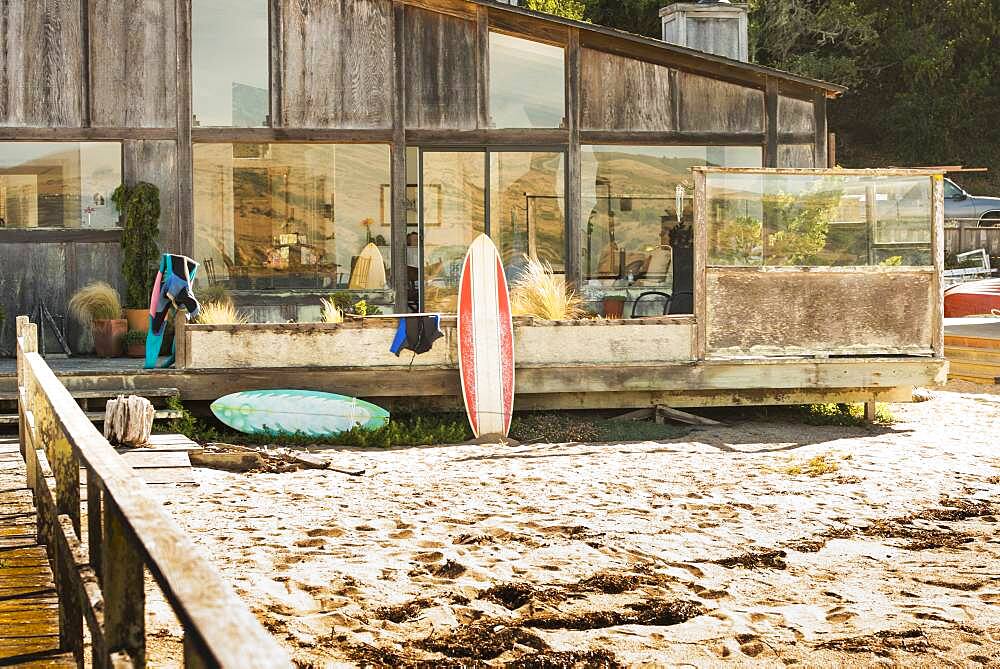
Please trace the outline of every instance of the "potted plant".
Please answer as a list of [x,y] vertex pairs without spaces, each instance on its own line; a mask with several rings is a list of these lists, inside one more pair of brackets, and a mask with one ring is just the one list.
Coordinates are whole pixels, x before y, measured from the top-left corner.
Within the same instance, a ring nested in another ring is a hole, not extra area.
[[621,319],[623,316],[624,306],[626,301],[626,297],[622,295],[610,295],[603,297],[602,303],[605,318],[612,319]]
[[111,198],[121,214],[123,222],[122,247],[122,274],[125,284],[125,314],[130,329],[145,334],[149,326],[148,306],[150,302],[159,256],[157,241],[160,212],[159,190],[155,185],[145,182],[140,182],[130,188],[123,183],[113,193]]
[[132,358],[145,358],[145,346],[147,334],[135,329],[128,331],[125,335],[122,340],[126,356]]
[[93,282],[77,291],[69,301],[69,312],[81,325],[85,331],[92,334],[96,352],[99,357],[113,357],[122,355],[122,340],[127,331],[127,322],[122,316],[122,310],[118,293],[113,287],[104,282]]

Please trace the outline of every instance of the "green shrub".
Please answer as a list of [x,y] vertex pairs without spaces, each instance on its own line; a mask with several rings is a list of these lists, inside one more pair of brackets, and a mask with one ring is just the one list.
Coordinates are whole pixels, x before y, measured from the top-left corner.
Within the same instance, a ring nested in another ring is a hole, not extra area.
[[122,246],[122,275],[126,286],[124,307],[138,309],[149,304],[159,258],[157,243],[160,208],[159,190],[155,185],[145,182],[140,182],[131,188],[122,183],[110,197],[123,217]]

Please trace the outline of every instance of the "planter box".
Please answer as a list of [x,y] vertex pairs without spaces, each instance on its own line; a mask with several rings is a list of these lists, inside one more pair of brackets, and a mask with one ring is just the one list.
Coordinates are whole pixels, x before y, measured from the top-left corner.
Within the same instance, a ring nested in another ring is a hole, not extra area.
[[[395,318],[353,320],[343,324],[304,323],[290,324],[202,325],[179,322],[177,346],[177,369],[360,367],[457,367],[457,330],[454,318],[442,318],[443,338],[437,341],[431,351],[415,357],[407,350],[398,357],[388,351],[398,326]],[[514,338],[517,367],[634,364],[693,361],[694,318],[687,316],[619,321],[539,321],[528,318],[515,319]]]

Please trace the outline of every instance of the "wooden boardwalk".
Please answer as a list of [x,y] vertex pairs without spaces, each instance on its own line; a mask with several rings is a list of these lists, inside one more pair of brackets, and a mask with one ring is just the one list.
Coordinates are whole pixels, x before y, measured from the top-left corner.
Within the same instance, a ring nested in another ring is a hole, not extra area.
[[72,653],[59,651],[59,607],[53,579],[45,547],[37,543],[36,513],[31,493],[26,484],[26,471],[16,438],[0,440],[0,666],[39,667],[77,667]]

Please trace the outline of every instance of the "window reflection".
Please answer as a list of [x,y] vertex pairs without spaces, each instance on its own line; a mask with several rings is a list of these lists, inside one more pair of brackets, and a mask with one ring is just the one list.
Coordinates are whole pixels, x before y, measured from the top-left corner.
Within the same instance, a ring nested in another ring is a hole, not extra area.
[[931,232],[930,179],[926,177],[867,177],[848,175],[790,175],[758,174],[707,174],[709,239],[709,262],[718,265],[836,266],[895,265],[915,266],[932,264],[930,241]]
[[389,147],[384,145],[277,144],[196,144],[194,149],[195,185],[195,257],[206,264],[214,280],[234,290],[271,290],[294,289],[321,291],[347,290],[364,291],[375,302],[392,305],[389,197],[390,169]]
[[194,0],[192,7],[192,108],[195,126],[259,127],[268,125],[269,107],[268,19],[267,0]]
[[423,270],[424,305],[427,310],[453,313],[457,311],[457,287],[461,272],[461,266],[469,246],[479,234],[485,231],[485,153],[481,151],[460,151],[438,152],[425,151],[422,156],[423,172],[423,215],[424,219]]
[[501,254],[510,281],[517,278],[517,269],[523,266],[525,255],[541,260],[558,273],[565,272],[564,154],[560,152],[491,152],[490,157],[490,233]]
[[643,300],[644,307],[666,309],[673,313],[690,313],[693,306],[693,179],[691,168],[698,165],[761,166],[762,152],[759,147],[639,146],[583,146],[582,151],[582,208],[581,235],[585,294],[596,304],[603,295],[614,294],[633,301],[645,292],[655,291],[654,300]]
[[490,114],[492,128],[554,128],[565,127],[565,90],[564,51],[561,47],[544,44],[499,33],[491,32],[489,38],[490,84]]
[[11,142],[0,144],[0,228],[100,228],[117,227],[120,215],[111,200],[111,194],[122,182],[121,143],[112,142]]

